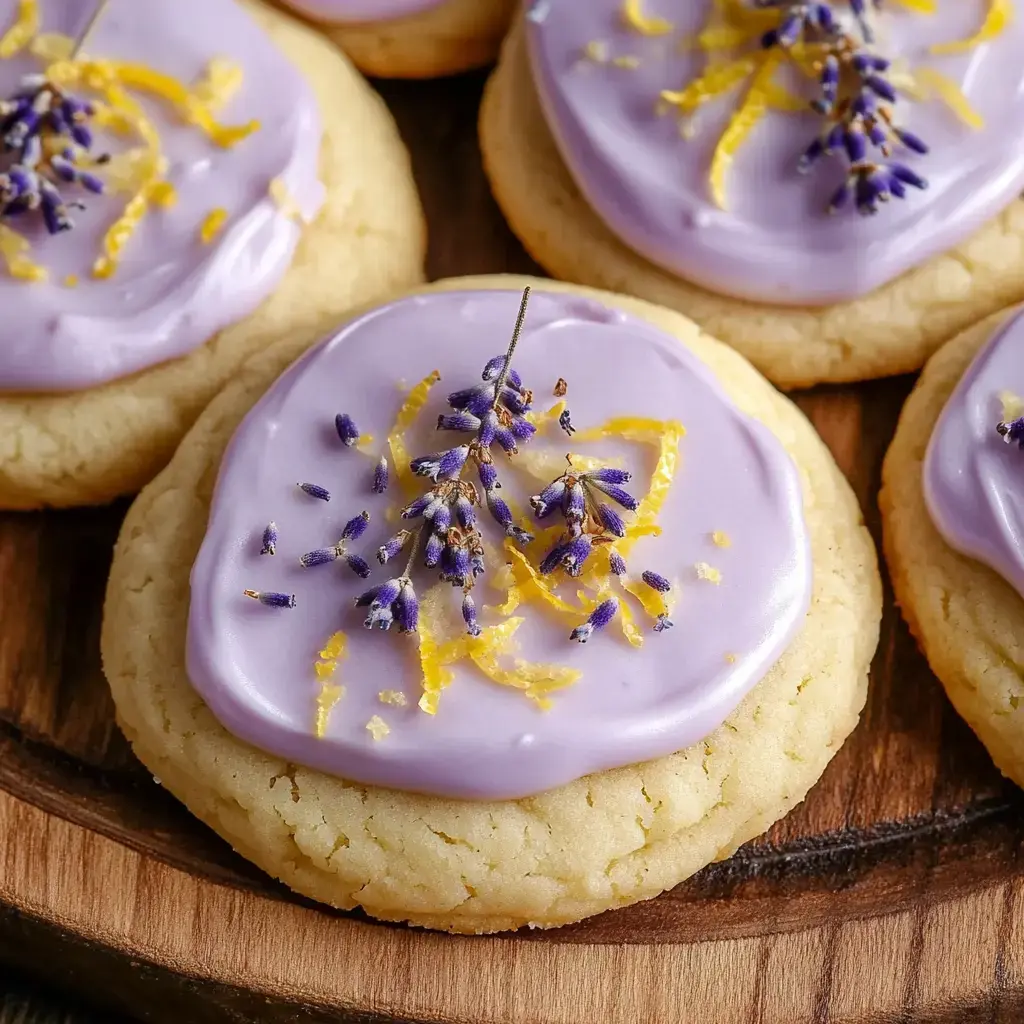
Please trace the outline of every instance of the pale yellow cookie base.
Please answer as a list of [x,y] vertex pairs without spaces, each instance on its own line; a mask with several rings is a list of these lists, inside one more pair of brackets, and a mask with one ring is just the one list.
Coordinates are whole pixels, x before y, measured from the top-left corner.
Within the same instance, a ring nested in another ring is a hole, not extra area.
[[144,486],[167,462],[178,442],[217,391],[237,373],[242,361],[283,337],[294,336],[309,344],[351,307],[421,282],[426,230],[407,154],[383,102],[339,53],[312,30],[261,4],[245,3],[316,90],[325,132],[321,155],[321,177],[327,188],[327,201],[317,221],[304,231],[290,269],[274,294],[254,313],[183,358],[92,390],[62,395],[0,395],[0,507],[18,509],[103,503]]
[[499,65],[488,85],[481,112],[480,134],[485,166],[496,198],[512,227],[532,256],[556,277],[632,295],[676,309],[743,354],[773,382],[787,388],[875,378],[918,369],[944,341],[978,319],[1024,298],[1024,201],[1019,200],[957,249],[934,259],[858,301],[824,308],[789,308],[743,302],[713,294],[661,270],[625,246],[593,212],[576,187],[557,150],[542,113],[530,75],[521,28],[514,28],[504,47]]
[[447,0],[441,6],[405,18],[354,25],[323,25],[324,30],[367,75],[387,78],[430,78],[453,74],[484,66],[494,61],[514,13],[518,0]]
[[433,288],[536,287],[593,296],[644,318],[680,339],[713,369],[738,404],[773,430],[800,466],[814,561],[813,603],[802,631],[766,677],[706,742],[660,760],[591,776],[534,798],[507,802],[462,802],[359,785],[285,763],[237,741],[219,725],[186,679],[184,661],[190,566],[204,535],[210,498],[222,452],[240,419],[305,345],[290,338],[248,364],[207,409],[164,472],[141,494],[125,520],[110,576],[102,639],[103,660],[123,729],[153,774],[241,853],[302,894],[341,908],[360,906],[375,917],[471,934],[531,925],[551,927],[655,896],[760,833],[800,801],[855,725],[865,700],[868,667],[877,643],[881,600],[875,553],[854,496],[827,450],[803,415],[737,355],[676,313],[629,299],[526,277],[454,279]]
[[924,456],[938,416],[973,358],[1004,317],[999,313],[947,343],[929,362],[902,412],[897,431],[885,459],[880,503],[883,518],[885,550],[896,596],[910,628],[955,707],[986,746],[1000,771],[1024,786],[1024,600],[1003,578],[982,564],[951,549],[933,525],[925,503],[922,478]]

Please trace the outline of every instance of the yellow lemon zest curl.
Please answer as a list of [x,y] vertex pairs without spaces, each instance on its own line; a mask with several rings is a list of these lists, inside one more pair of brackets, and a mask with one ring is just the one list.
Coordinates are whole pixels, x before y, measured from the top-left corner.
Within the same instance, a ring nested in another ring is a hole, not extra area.
[[931,53],[939,55],[944,55],[964,53],[997,37],[1014,21],[1014,11],[1012,0],[990,0],[990,4],[983,23],[975,34],[966,39],[932,46]]
[[925,67],[914,71],[913,82],[921,91],[923,99],[937,98],[943,101],[962,122],[972,129],[979,130],[984,126],[984,119],[973,107],[961,89],[952,79],[932,68]]
[[326,732],[331,711],[344,694],[345,687],[331,682],[340,661],[347,655],[347,635],[339,630],[330,637],[319,654],[320,661],[314,662],[314,672],[320,684],[320,688],[316,698],[315,731],[316,738],[323,738]]
[[413,478],[409,468],[409,456],[404,434],[411,426],[427,401],[432,388],[442,378],[436,369],[411,389],[399,410],[394,423],[388,435],[388,443],[391,454],[393,468],[401,485],[407,490]]
[[669,21],[663,18],[646,14],[642,8],[642,0],[623,0],[621,11],[622,20],[627,27],[641,34],[649,36],[667,35],[674,30],[674,25]]
[[40,16],[37,0],[19,0],[16,18],[13,24],[0,39],[0,59],[7,59],[13,57],[26,47],[38,33],[40,25]]

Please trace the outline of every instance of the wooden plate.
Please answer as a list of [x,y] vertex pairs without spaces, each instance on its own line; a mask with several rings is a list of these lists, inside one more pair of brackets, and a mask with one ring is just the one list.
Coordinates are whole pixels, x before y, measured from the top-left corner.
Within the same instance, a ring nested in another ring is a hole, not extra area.
[[[1024,1004],[1024,906],[1021,901],[1024,803],[952,710],[888,600],[868,705],[860,726],[803,805],[762,838],[657,900],[557,931],[486,939],[457,938],[375,924],[357,914],[332,913],[293,896],[237,857],[224,843],[189,816],[134,760],[116,728],[96,649],[109,553],[126,505],[107,509],[0,517],[0,957],[159,1021],[323,1021],[345,1019],[368,1021],[663,1022],[667,1024],[816,1021],[1018,1021]],[[475,122],[482,77],[383,87],[412,149],[432,228],[431,275],[501,271],[538,272],[509,234],[488,194],[476,145]],[[797,396],[854,484],[876,537],[880,462],[911,381],[902,379],[854,387],[817,390]]]

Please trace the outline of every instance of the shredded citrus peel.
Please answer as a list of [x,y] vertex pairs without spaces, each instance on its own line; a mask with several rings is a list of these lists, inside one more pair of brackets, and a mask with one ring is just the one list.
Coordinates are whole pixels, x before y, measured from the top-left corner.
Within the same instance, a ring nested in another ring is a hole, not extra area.
[[47,280],[48,276],[47,270],[30,259],[28,254],[31,250],[31,245],[21,234],[0,223],[0,257],[3,261],[10,276],[16,279],[31,282],[39,282]]
[[627,27],[641,34],[649,36],[657,36],[670,34],[674,29],[674,25],[666,19],[644,13],[642,6],[642,0],[623,0],[621,11],[621,17]]
[[1002,408],[1002,414],[1001,418],[1003,422],[1009,422],[1018,418],[1024,414],[1024,399],[1014,393],[1008,391],[1004,391],[999,393],[999,398]]
[[12,57],[28,46],[39,31],[40,23],[40,14],[38,8],[38,0],[19,0],[17,12],[15,21],[0,39],[0,59],[7,59]]
[[922,99],[926,100],[935,97],[943,101],[962,122],[972,129],[979,130],[984,126],[984,119],[972,106],[966,96],[954,80],[932,68],[924,67],[916,70],[913,74],[913,81],[921,91]]
[[200,239],[205,244],[209,244],[221,231],[228,218],[228,211],[223,208],[215,208],[209,212],[203,221],[200,230]]
[[331,682],[339,663],[347,655],[347,636],[339,630],[330,637],[319,654],[320,660],[314,663],[314,671],[320,686],[316,699],[315,732],[317,738],[323,738],[326,732],[331,711],[344,694],[345,687]]
[[935,45],[930,49],[933,54],[944,55],[965,53],[999,36],[1013,21],[1015,14],[1012,0],[990,0],[985,19],[976,33],[967,39]]
[[410,460],[406,443],[405,434],[415,421],[428,399],[431,390],[441,379],[440,373],[434,370],[410,390],[397,415],[394,423],[388,435],[388,442],[393,467],[401,486],[408,490],[413,478],[409,465]]

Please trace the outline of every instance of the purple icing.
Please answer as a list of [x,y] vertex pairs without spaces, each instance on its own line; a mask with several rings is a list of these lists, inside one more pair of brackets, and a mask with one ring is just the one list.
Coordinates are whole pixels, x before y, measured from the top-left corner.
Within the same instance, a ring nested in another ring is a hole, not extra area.
[[[251,313],[274,289],[289,266],[301,230],[267,194],[272,179],[281,178],[306,218],[316,216],[324,194],[317,177],[321,127],[313,91],[247,12],[232,0],[176,0],[172,3],[111,0],[87,41],[87,55],[144,64],[189,84],[202,76],[212,58],[225,58],[243,67],[244,81],[237,94],[217,116],[225,125],[259,120],[263,128],[231,149],[220,148],[161,101],[145,100],[146,111],[158,129],[170,164],[167,176],[179,194],[175,207],[155,209],[142,220],[114,277],[98,281],[90,275],[104,233],[124,209],[128,195],[84,196],[88,209],[73,212],[76,229],[53,238],[21,221],[14,226],[33,242],[32,259],[50,270],[48,283],[16,282],[0,267],[0,306],[4,311],[4,344],[0,349],[0,389],[58,391],[95,386],[189,352],[226,327]],[[44,30],[78,36],[94,7],[77,0],[40,0]],[[0,61],[0,94],[11,94],[23,74],[41,70],[40,62],[28,55]],[[200,227],[209,212],[221,206],[230,213],[222,232],[207,246],[199,240]],[[0,26],[7,27],[15,18],[16,0],[0,0]],[[96,153],[124,146],[102,133],[97,136]],[[79,276],[75,289],[63,285],[67,275]]]
[[[969,129],[939,101],[918,104],[902,97],[896,106],[902,125],[926,140],[933,150],[925,157],[905,153],[906,163],[929,180],[929,190],[889,204],[871,219],[847,211],[830,218],[824,211],[844,175],[844,161],[826,161],[806,177],[796,173],[797,160],[822,124],[815,115],[769,112],[736,154],[726,182],[727,211],[711,199],[708,176],[715,145],[744,92],[736,89],[701,108],[693,138],[682,138],[677,114],[658,115],[654,110],[661,90],[679,90],[702,73],[706,62],[700,50],[679,45],[702,30],[711,8],[710,0],[643,0],[644,13],[666,17],[677,31],[655,38],[626,28],[620,18],[621,0],[536,0],[526,24],[534,79],[550,126],[568,168],[596,214],[628,245],[655,264],[718,293],[777,304],[828,304],[861,297],[935,255],[956,246],[1007,205],[1024,189],[1024,64],[1024,19],[1019,18],[993,41],[960,56],[933,56],[931,45],[970,37],[983,21],[988,1],[939,3],[937,13],[922,17],[894,3],[885,5],[879,32],[889,43],[879,48],[916,66],[931,66],[954,80],[986,122],[982,130]],[[606,42],[610,57],[637,56],[641,64],[633,70],[583,59],[583,48],[593,40]],[[791,88],[807,90],[809,86],[789,80]]]
[[415,14],[440,6],[446,0],[283,0],[286,4],[299,12],[324,22],[342,24],[393,20]]
[[[462,662],[434,717],[419,710],[420,680],[415,639],[362,629],[363,614],[351,602],[366,586],[339,563],[303,570],[297,563],[301,553],[337,540],[344,521],[364,508],[374,517],[357,551],[367,556],[398,528],[383,513],[400,500],[395,483],[383,498],[370,492],[375,457],[340,444],[332,420],[341,409],[382,443],[404,398],[395,381],[414,383],[436,368],[443,374],[408,441],[412,455],[444,446],[432,428],[448,392],[476,381],[485,362],[506,346],[521,296],[515,291],[439,293],[398,301],[349,324],[290,368],[250,411],[233,438],[222,463],[206,537],[193,569],[187,652],[189,678],[223,724],[242,739],[282,757],[361,782],[466,798],[514,798],[542,791],[596,771],[664,755],[698,741],[719,725],[776,660],[800,627],[810,600],[810,557],[797,471],[773,434],[733,407],[707,369],[674,339],[637,319],[577,297],[534,293],[514,365],[528,385],[545,397],[560,375],[568,379],[573,421],[582,431],[618,414],[680,419],[686,428],[679,470],[660,519],[664,535],[640,541],[628,561],[635,577],[649,567],[682,581],[673,630],[655,635],[646,619],[643,651],[627,646],[616,621],[584,645],[569,641],[570,624],[531,604],[522,607],[521,657],[580,668],[584,676],[543,712],[518,692],[491,682]],[[314,736],[315,657],[327,638],[341,627],[350,639],[335,681],[347,686],[322,740]],[[617,442],[575,446],[555,428],[530,444],[534,450],[551,445],[559,459],[570,450],[622,457],[636,473],[629,489],[644,494],[654,462],[653,448]],[[297,594],[295,609],[267,609],[241,595],[248,588]],[[505,466],[503,492],[524,507],[537,482]],[[500,603],[503,593],[481,584],[476,595],[482,625],[497,621],[484,604]],[[333,491],[329,504],[311,500],[295,486],[297,480],[316,481]],[[273,519],[280,533],[275,557],[260,556],[262,530]],[[376,743],[364,727],[373,714],[383,717],[392,733]],[[404,690],[408,707],[384,706],[376,696],[383,688]],[[721,585],[697,579],[694,565],[704,560],[721,571]],[[418,569],[417,588],[421,596],[434,582],[433,574]],[[717,529],[730,535],[731,547],[716,547],[710,536]],[[456,619],[460,592],[450,590]],[[385,568],[367,583],[389,578]]]
[[994,428],[1002,418],[1001,394],[1006,391],[1024,399],[1024,314],[1016,312],[1004,323],[971,364],[947,402],[930,438],[923,469],[924,494],[931,518],[947,543],[954,549],[984,563],[1002,576],[1024,597],[1024,452],[1005,443]]

